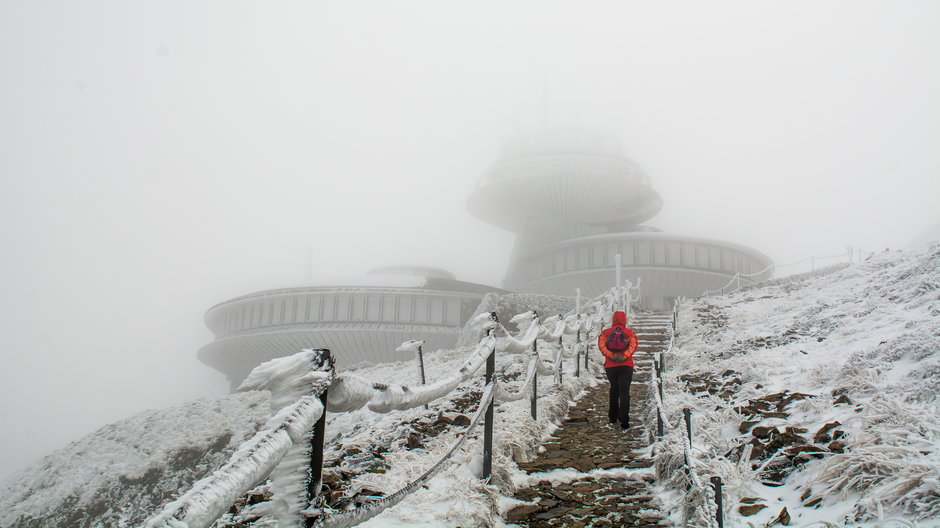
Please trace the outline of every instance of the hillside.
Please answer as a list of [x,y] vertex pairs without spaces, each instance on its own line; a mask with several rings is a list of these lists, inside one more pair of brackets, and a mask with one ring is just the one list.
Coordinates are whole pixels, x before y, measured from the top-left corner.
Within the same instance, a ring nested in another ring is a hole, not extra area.
[[[693,409],[694,458],[702,476],[722,476],[726,487],[726,508],[737,525],[751,522],[759,526],[784,514],[797,525],[823,520],[840,526],[891,518],[923,522],[940,520],[940,413],[937,406],[940,376],[940,247],[936,244],[916,251],[877,253],[862,263],[774,281],[729,295],[685,301],[680,304],[678,334],[668,362],[666,403],[673,422],[681,421],[681,408]],[[661,455],[661,466],[676,466],[684,426],[670,436],[673,449]]]
[[159,507],[178,496],[179,492],[221,465],[241,443],[252,436],[269,416],[268,393],[252,392],[199,400],[174,408],[144,412],[128,419],[111,424],[44,457],[0,484],[0,526],[7,528],[25,527],[140,526]]
[[[709,512],[684,502],[682,408],[692,409],[694,466],[701,480],[720,475],[725,483],[726,526],[764,525],[785,515],[798,527],[820,520],[840,526],[875,525],[880,517],[935,526],[940,513],[940,421],[936,402],[940,387],[940,245],[917,251],[880,253],[859,264],[774,281],[723,296],[685,300],[680,304],[676,342],[667,356],[665,403],[671,428],[654,454],[662,478],[657,496],[675,524],[704,521]],[[218,466],[270,417],[268,393],[250,391],[145,413],[108,426],[44,458],[0,484],[0,527],[13,528],[105,526],[134,527]],[[453,445],[476,408],[483,380],[477,376],[429,407],[379,414],[366,409],[327,415],[327,505],[339,509],[360,505],[395,491],[422,473]],[[367,526],[504,526],[500,515],[513,505],[512,486],[527,479],[515,462],[531,458],[566,413],[568,401],[598,383],[592,375],[577,379],[566,374],[563,385],[542,379],[539,421],[529,419],[527,399],[498,404],[493,483],[480,483],[481,447],[475,433],[443,472],[396,507],[369,522]],[[262,484],[241,501],[220,525],[273,526],[269,488]],[[407,383],[417,379],[414,362],[358,367],[355,374],[377,383]],[[448,375],[466,360],[468,349],[427,353],[429,381]],[[525,364],[524,355],[503,354],[496,361],[510,391],[518,389]],[[483,301],[507,314],[524,311],[526,303],[560,303],[535,296],[506,296]],[[546,343],[539,347],[545,361],[553,359],[555,351]],[[648,435],[655,435],[655,413],[646,419]]]

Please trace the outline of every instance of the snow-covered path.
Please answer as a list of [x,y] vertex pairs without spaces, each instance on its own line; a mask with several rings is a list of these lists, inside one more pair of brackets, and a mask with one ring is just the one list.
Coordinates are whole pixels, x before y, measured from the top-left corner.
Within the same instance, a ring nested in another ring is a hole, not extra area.
[[631,427],[626,431],[608,424],[607,412],[609,385],[605,380],[587,392],[570,410],[563,424],[542,447],[541,454],[534,460],[518,464],[527,474],[516,479],[523,487],[517,490],[513,497],[524,502],[507,511],[507,522],[533,527],[564,526],[568,527],[615,526],[666,527],[652,490],[655,478],[649,453],[650,446],[649,425],[642,423],[648,399],[654,354],[663,349],[667,341],[665,318],[659,315],[646,314],[638,317],[633,327],[639,334],[639,347],[635,357],[636,366],[631,391]]

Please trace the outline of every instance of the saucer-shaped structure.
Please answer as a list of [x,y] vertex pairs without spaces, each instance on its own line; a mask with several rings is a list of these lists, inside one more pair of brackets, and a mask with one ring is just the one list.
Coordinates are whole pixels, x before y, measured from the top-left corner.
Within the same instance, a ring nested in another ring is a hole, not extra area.
[[611,135],[573,129],[552,129],[523,134],[505,146],[497,162],[488,169],[468,201],[468,209],[478,218],[518,234],[503,286],[513,291],[573,296],[576,288],[589,297],[615,286],[617,254],[621,256],[622,279],[641,283],[641,304],[650,309],[667,310],[677,296],[696,296],[710,290],[719,290],[732,279],[743,286],[771,277],[771,260],[756,250],[732,243],[663,233],[641,223],[657,215],[663,202],[638,164],[624,155],[623,150]]
[[479,284],[456,280],[452,274],[436,268],[399,266],[375,270],[354,285],[286,288],[248,294],[221,303],[207,310],[205,322],[215,335],[215,340],[198,350],[199,359],[227,376],[234,390],[253,368],[264,361],[293,354],[305,348],[329,348],[338,366],[364,363],[380,363],[414,359],[414,353],[394,351],[404,342],[413,339],[425,341],[424,351],[454,348],[459,333],[486,293],[502,290]]
[[557,129],[526,134],[506,144],[500,159],[489,168],[468,200],[467,207],[478,218],[517,233],[528,219],[541,218],[573,224],[619,224],[636,225],[655,216],[662,208],[662,200],[639,165],[625,156],[616,139],[609,135],[573,129]]

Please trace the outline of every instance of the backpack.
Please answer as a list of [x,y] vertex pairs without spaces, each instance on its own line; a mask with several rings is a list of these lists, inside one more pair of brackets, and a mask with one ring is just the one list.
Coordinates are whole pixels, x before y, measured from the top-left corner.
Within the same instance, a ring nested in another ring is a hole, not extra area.
[[607,337],[606,346],[609,351],[618,353],[626,351],[629,346],[629,340],[623,328],[619,327],[614,327]]

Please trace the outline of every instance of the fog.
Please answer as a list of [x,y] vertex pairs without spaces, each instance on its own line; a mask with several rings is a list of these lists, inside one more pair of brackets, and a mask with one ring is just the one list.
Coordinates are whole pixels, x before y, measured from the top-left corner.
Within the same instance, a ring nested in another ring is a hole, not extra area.
[[480,176],[513,132],[544,126],[580,126],[611,132],[647,172],[666,205],[649,224],[679,234],[704,236],[750,245],[783,265],[810,257],[844,253],[849,245],[869,251],[901,248],[940,221],[940,8],[934,2],[466,2],[150,2],[4,2],[0,3],[0,263],[3,382],[0,386],[0,478],[108,423],[144,410],[228,392],[224,377],[196,360],[196,350],[213,339],[201,320],[209,306],[235,296],[267,288],[336,283],[379,265],[418,264],[445,268],[461,279],[499,285],[508,262],[513,236],[471,217],[463,204]]

